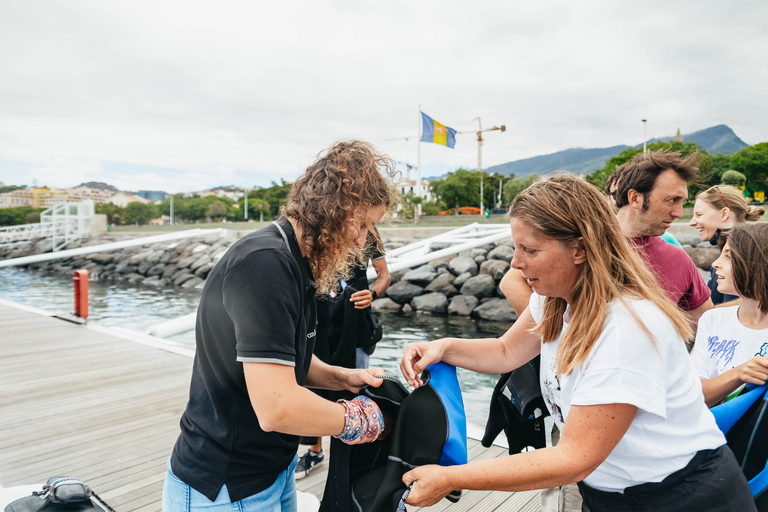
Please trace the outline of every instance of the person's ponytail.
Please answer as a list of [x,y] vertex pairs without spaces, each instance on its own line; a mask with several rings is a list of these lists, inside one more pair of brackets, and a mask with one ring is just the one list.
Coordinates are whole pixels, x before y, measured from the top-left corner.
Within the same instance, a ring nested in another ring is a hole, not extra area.
[[746,221],[756,221],[765,214],[765,208],[761,207],[749,206],[746,211],[745,218]]

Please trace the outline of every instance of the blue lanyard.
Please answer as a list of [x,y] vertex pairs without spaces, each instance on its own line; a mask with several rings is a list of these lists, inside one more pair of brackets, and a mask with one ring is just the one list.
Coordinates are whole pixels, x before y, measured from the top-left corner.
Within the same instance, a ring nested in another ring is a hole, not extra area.
[[413,485],[412,483],[405,491],[400,501],[396,512],[407,512],[407,510],[405,506],[406,504],[405,502],[408,497]]

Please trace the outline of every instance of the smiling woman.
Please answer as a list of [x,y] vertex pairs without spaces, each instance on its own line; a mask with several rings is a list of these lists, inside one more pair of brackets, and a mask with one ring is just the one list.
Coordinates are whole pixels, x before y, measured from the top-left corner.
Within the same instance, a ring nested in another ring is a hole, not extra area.
[[[732,186],[724,185],[715,185],[697,195],[692,218],[688,225],[695,227],[699,233],[702,241],[708,241],[713,245],[717,245],[721,233],[729,231],[735,226],[748,221],[757,221],[765,212],[764,208],[749,205],[741,192]],[[718,286],[714,268],[711,268],[710,279],[708,283],[713,304],[719,304],[737,299],[735,295],[723,293]]]

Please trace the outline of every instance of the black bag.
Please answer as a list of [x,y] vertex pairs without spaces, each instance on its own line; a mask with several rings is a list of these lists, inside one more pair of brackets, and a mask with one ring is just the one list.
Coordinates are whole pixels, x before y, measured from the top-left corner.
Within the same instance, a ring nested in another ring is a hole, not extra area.
[[35,492],[31,495],[14,501],[5,507],[4,512],[28,512],[45,511],[88,512],[93,511],[116,512],[93,492],[88,486],[78,479],[65,477],[54,477],[48,480],[41,491]]
[[542,448],[546,446],[546,434],[544,419],[549,413],[541,393],[539,378],[540,372],[540,356],[537,357],[511,372],[501,375],[492,395],[488,419],[481,444],[489,448],[499,433],[504,430],[508,443],[510,454],[518,453],[527,447]]
[[[406,489],[401,477],[412,468],[428,464],[454,465],[467,463],[466,421],[455,368],[444,363],[436,363],[423,372],[421,377],[424,384],[410,393],[397,379],[387,378],[378,388],[363,386],[359,394],[370,397],[395,424],[391,434],[383,440],[359,445],[347,445],[335,438],[331,439],[330,465],[320,512],[395,512]],[[459,500],[459,490],[445,497],[451,501]]]

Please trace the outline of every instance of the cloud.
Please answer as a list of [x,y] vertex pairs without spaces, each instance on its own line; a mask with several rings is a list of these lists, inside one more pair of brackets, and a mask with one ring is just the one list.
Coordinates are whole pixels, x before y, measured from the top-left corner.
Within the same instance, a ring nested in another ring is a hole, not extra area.
[[[763,100],[768,46],[768,5],[756,0],[730,4],[657,1],[634,4],[602,1],[529,3],[487,2],[470,5],[457,0],[422,3],[398,1],[381,4],[337,2],[185,2],[177,1],[114,3],[75,0],[6,3],[0,23],[0,159],[0,181],[51,181],[50,185],[67,186],[90,180],[114,182],[120,188],[193,190],[219,184],[266,185],[276,177],[295,179],[323,148],[342,138],[359,138],[370,141],[399,161],[417,162],[417,143],[389,139],[416,135],[419,104],[431,117],[460,131],[475,131],[480,116],[484,127],[506,124],[508,131],[486,133],[482,165],[487,166],[573,147],[600,147],[641,142],[643,117],[648,119],[648,136],[672,135],[679,124],[684,134],[725,122],[750,144],[768,140],[764,121],[768,108]],[[455,151],[422,143],[421,162],[427,169],[477,166],[477,144],[473,133],[459,134]],[[134,167],[131,175],[116,174],[108,162]]]

